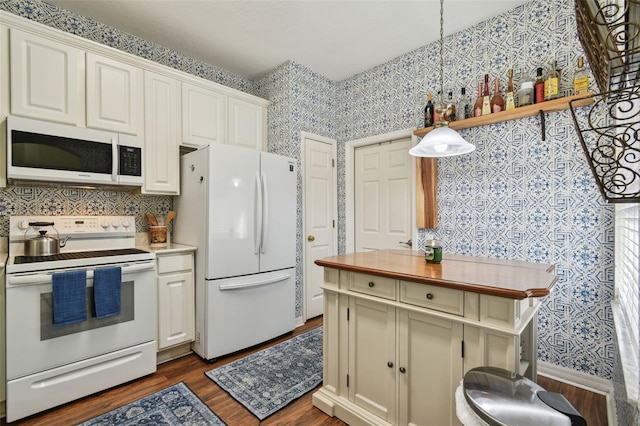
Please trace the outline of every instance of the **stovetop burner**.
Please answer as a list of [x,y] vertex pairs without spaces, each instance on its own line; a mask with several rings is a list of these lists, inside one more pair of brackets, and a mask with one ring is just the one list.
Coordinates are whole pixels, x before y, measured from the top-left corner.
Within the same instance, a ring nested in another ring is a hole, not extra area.
[[126,249],[102,250],[79,252],[75,252],[61,253],[43,256],[16,256],[14,260],[14,264],[22,264],[40,262],[66,260],[113,256],[124,255],[143,254],[148,253],[143,250],[132,248]]

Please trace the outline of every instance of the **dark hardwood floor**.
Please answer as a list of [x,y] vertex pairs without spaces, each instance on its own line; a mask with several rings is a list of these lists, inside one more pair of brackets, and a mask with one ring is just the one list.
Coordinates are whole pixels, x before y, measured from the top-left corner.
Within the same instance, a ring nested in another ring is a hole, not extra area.
[[[230,426],[275,425],[303,425],[318,426],[345,425],[341,420],[329,417],[313,406],[311,401],[312,391],[306,394],[261,422],[257,418],[203,374],[207,371],[284,340],[292,336],[285,336],[274,341],[222,359],[213,363],[207,363],[194,354],[158,366],[157,372],[143,378],[23,419],[9,425],[33,425],[62,426],[74,425],[109,411],[125,404],[182,381],[195,393],[221,418]],[[607,426],[606,401],[603,396],[542,377],[539,377],[539,383],[548,390],[563,393],[586,419],[589,426]],[[316,317],[295,330],[292,335],[301,334],[322,324],[322,317]],[[0,425],[6,425],[4,417]]]

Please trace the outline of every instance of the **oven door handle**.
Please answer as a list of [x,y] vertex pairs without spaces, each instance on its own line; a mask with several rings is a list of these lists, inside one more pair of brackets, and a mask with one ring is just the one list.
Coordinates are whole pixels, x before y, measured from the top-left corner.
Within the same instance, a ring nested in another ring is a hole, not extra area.
[[[46,273],[19,275],[14,276],[10,274],[6,276],[7,285],[26,285],[49,284],[52,282],[52,276],[55,272],[46,272]],[[155,262],[144,262],[146,263],[129,264],[121,266],[122,272],[122,276],[136,272],[150,271],[155,269]],[[87,279],[93,279],[94,270],[87,270]]]

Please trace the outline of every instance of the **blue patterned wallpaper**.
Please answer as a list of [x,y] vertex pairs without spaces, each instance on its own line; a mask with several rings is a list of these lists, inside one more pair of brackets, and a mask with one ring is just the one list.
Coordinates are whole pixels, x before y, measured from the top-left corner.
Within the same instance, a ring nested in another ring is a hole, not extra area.
[[[539,359],[611,380],[615,349],[610,301],[613,296],[613,208],[604,204],[580,147],[569,111],[546,115],[547,139],[542,141],[538,116],[461,131],[462,136],[478,148],[470,155],[439,159],[438,188],[439,227],[433,230],[422,230],[419,243],[424,244],[424,232],[432,232],[443,244],[444,252],[554,263],[559,281],[552,294],[544,300],[539,317]],[[450,87],[456,94],[464,86],[475,100],[477,83],[486,72],[492,81],[498,76],[504,84],[509,68],[513,68],[517,87],[524,74],[533,75],[537,66],[546,67],[555,58],[563,71],[561,83],[564,91],[570,88],[571,70],[583,53],[575,32],[575,18],[571,2],[564,0],[537,0],[445,38],[445,93]],[[420,125],[425,94],[439,91],[439,43],[433,43],[338,84],[338,140],[342,142]],[[345,210],[343,194],[339,211]],[[339,154],[344,157],[344,144]]]
[[[425,232],[433,232],[444,244],[445,252],[554,263],[559,282],[551,296],[545,298],[540,314],[539,359],[611,380],[617,357],[610,304],[613,293],[613,207],[604,205],[579,146],[569,112],[547,114],[547,139],[542,141],[537,117],[461,131],[462,135],[478,148],[470,155],[439,160],[439,228],[421,231],[419,243],[423,244]],[[339,251],[345,250],[344,144],[350,140],[420,125],[425,94],[438,91],[438,43],[432,43],[342,82],[333,82],[294,62],[286,62],[254,83],[158,46],[36,0],[0,0],[1,9],[68,31],[271,100],[268,132],[269,150],[300,159],[300,130],[338,139]],[[508,68],[514,67],[516,86],[524,74],[533,74],[537,66],[546,66],[554,57],[563,71],[562,86],[569,88],[572,68],[582,52],[574,30],[575,20],[571,2],[564,0],[535,0],[445,39],[445,90],[465,87],[472,98],[478,81],[485,72],[504,81]],[[114,214],[170,209],[171,199],[110,192],[35,188],[11,188],[0,193],[0,235],[6,235],[6,215],[19,214],[34,207],[50,211],[81,212],[105,211]],[[299,261],[297,281],[296,314],[302,316],[302,269]],[[298,261],[302,252],[302,227],[298,216]]]

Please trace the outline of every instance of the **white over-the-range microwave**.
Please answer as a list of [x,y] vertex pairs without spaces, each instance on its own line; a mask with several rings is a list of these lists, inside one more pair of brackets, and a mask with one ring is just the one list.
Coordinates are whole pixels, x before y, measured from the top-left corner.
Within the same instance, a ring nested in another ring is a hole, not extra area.
[[142,141],[134,136],[37,120],[10,115],[6,120],[7,140],[7,178],[10,183],[16,183],[33,181],[52,182],[83,186],[91,186],[95,185],[140,187],[143,183],[142,164]]

